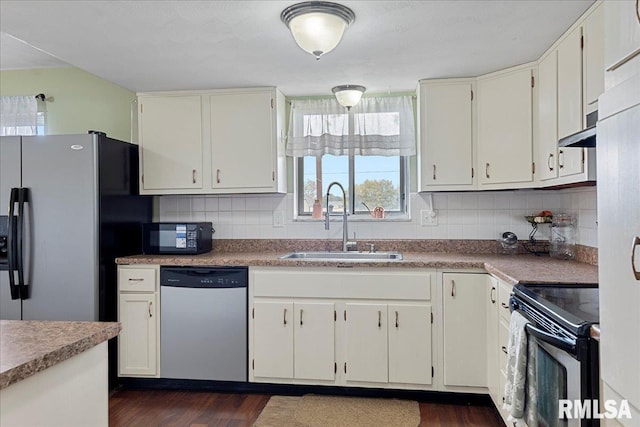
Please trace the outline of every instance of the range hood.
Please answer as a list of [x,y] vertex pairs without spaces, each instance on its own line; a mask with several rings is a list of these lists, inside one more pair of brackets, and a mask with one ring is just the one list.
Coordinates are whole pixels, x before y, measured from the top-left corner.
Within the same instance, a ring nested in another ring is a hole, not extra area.
[[558,147],[585,147],[587,148],[596,147],[596,124],[598,117],[598,112],[595,111],[587,115],[586,119],[587,123],[587,128],[568,136],[561,138],[558,143]]

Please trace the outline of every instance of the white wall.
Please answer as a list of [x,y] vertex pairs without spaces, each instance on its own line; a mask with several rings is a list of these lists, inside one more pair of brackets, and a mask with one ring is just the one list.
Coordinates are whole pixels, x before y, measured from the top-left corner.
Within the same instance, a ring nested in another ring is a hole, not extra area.
[[[514,231],[520,240],[526,240],[532,228],[523,217],[545,209],[555,213],[566,212],[577,216],[578,235],[577,242],[583,245],[597,247],[596,211],[596,187],[554,190],[530,190],[452,193],[433,193],[434,206],[438,213],[438,225],[426,227],[420,226],[420,210],[429,208],[427,193],[411,194],[410,200],[411,220],[399,221],[359,221],[350,219],[349,228],[350,235],[355,231],[359,240],[366,239],[497,239],[505,231]],[[299,238],[342,238],[341,223],[332,222],[330,231],[325,231],[322,220],[310,220],[294,221],[293,216],[293,194],[281,195],[170,196],[159,196],[159,221],[212,221],[216,230],[215,238],[225,239],[268,238],[294,239]],[[273,227],[273,218],[276,211],[284,212],[285,221],[283,227]],[[550,225],[541,225],[536,237],[540,239],[548,239]]]

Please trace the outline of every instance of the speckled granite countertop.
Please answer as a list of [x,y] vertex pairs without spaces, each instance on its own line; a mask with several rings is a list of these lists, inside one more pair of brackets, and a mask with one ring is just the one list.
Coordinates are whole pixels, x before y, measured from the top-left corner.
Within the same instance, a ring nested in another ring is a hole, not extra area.
[[112,322],[81,322],[0,320],[0,390],[9,386],[87,350],[105,341],[118,335],[121,329],[120,323]]
[[210,252],[202,255],[142,255],[119,258],[115,261],[119,264],[153,264],[179,266],[207,265],[212,266],[230,266],[329,267],[349,265],[356,267],[397,268],[484,269],[491,274],[511,284],[522,283],[597,283],[598,279],[597,266],[579,262],[558,260],[545,256],[517,255],[439,253],[403,252],[403,261],[375,262],[351,261],[312,261],[296,259],[278,259],[286,252],[239,252],[235,253],[217,252]]

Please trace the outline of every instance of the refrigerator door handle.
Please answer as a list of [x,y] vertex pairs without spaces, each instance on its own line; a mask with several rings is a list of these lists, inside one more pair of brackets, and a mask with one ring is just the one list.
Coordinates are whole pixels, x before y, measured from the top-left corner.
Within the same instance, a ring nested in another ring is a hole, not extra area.
[[24,266],[25,266],[24,259],[24,205],[29,202],[29,188],[20,188],[18,192],[18,205],[17,228],[17,238],[16,242],[17,250],[17,260],[18,282],[20,297],[23,300],[29,298],[29,290],[28,285],[25,281]]
[[16,255],[14,249],[16,245],[15,241],[17,237],[15,234],[16,230],[15,204],[17,201],[19,189],[17,188],[11,188],[10,195],[8,215],[7,258],[10,292],[12,300],[20,299],[20,290],[19,285],[16,285],[14,272],[16,269]]

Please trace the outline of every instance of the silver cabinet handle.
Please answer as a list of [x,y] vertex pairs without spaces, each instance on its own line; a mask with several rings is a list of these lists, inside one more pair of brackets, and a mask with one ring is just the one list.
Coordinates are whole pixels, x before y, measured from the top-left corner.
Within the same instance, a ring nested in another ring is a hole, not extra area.
[[300,309],[300,326],[303,326],[303,309]]
[[217,169],[216,174],[216,182],[219,184],[221,182],[220,175],[221,172],[220,169]]
[[378,328],[381,328],[381,314],[382,314],[380,310],[378,310]]
[[559,150],[558,155],[558,165],[560,169],[563,169],[564,167],[564,162],[563,164],[564,158],[564,152],[563,150]]
[[193,169],[192,172],[192,183],[195,184],[196,182],[196,169]]
[[153,317],[152,310],[152,302],[149,302],[148,309],[149,317],[151,318]]
[[490,177],[489,172],[490,163],[486,163],[485,168],[485,174],[487,179],[491,178]]
[[491,303],[494,304],[496,303],[496,300],[494,295],[496,290],[496,288],[494,285],[491,289],[490,296]]
[[287,310],[285,307],[283,315],[283,325],[287,326],[287,318],[286,320],[287,314]]
[[553,159],[554,155],[555,154],[550,153],[548,159],[548,165],[549,171],[553,171],[554,169],[553,165],[551,163]]
[[640,281],[640,273],[637,269],[636,271],[635,260],[635,255],[636,249],[640,243],[640,238],[639,236],[635,236],[633,240],[631,251],[631,260],[632,268],[636,280]]
[[436,166],[437,165],[433,164],[433,180],[436,180]]
[[397,310],[395,312],[395,327],[398,328],[399,326],[399,314]]
[[451,296],[454,297],[455,297],[455,281],[453,280],[451,280]]

